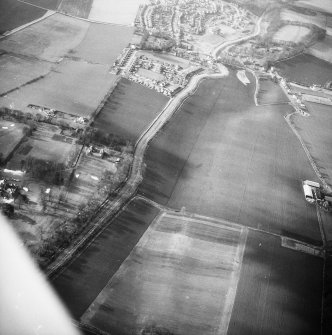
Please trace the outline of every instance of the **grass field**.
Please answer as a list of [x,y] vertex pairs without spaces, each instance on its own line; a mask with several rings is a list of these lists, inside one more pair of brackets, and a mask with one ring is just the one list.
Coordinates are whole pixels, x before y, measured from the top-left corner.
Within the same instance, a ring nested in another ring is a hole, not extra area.
[[112,276],[116,273],[123,261],[125,260],[158,213],[158,210],[140,200],[133,200],[119,216],[113,219],[108,226],[78,258],[58,277],[51,282],[75,318],[79,318],[94,300],[104,287]]
[[154,325],[164,329],[168,329],[172,334],[189,334],[193,335],[224,334],[227,329],[229,318],[232,308],[234,295],[230,292],[236,289],[238,277],[245,241],[246,232],[237,227],[178,216],[168,215],[162,217],[152,224],[132,252],[86,312],[82,317],[82,321],[100,329],[115,334],[140,334],[141,330]]
[[22,124],[10,122],[2,120],[0,120],[0,148],[1,160],[5,160],[8,156],[19,143],[22,139],[24,135],[22,130],[23,130],[24,125]]
[[256,107],[253,100],[254,80],[249,76],[251,84],[244,86],[232,71],[228,77],[218,80],[206,80],[200,86],[195,95],[191,96],[170,121],[152,141],[146,153],[145,161],[147,165],[143,180],[138,192],[160,203],[179,209],[184,205],[189,211],[205,215],[223,218],[235,222],[309,240],[321,244],[321,240],[315,208],[304,201],[301,179],[317,179],[298,140],[286,123],[283,116],[293,111],[289,105],[279,105]]
[[28,157],[31,157],[44,160],[54,161],[60,163],[66,163],[71,155],[71,154],[76,149],[74,144],[65,143],[61,141],[54,140],[54,134],[60,133],[60,129],[55,126],[47,124],[39,124],[38,128],[33,134],[26,142],[22,143],[17,151],[14,156],[7,165],[8,168],[14,170],[21,169],[21,160],[27,160]]
[[296,3],[297,6],[302,6],[305,8],[307,8],[327,13],[332,14],[332,8],[330,0],[309,0],[311,1],[305,0],[301,0]]
[[89,14],[92,6],[93,0],[62,0],[58,9],[61,12],[78,17],[87,18],[89,17]]
[[0,41],[0,49],[14,53],[37,57],[43,60],[47,60],[53,62],[59,61],[68,51],[76,47],[83,39],[89,27],[89,23],[81,20],[75,19],[59,14],[55,14],[8,37]]
[[18,1],[14,0],[0,0],[0,35],[4,34],[6,31],[10,31],[16,28],[28,23],[41,17],[46,13],[46,10],[40,9]]
[[131,40],[133,32],[133,27],[127,27],[116,25],[104,25],[91,23],[87,32],[84,38],[78,46],[70,51],[70,55],[81,58],[89,62],[112,65],[116,59]]
[[288,98],[278,84],[274,83],[271,79],[265,78],[259,78],[259,89],[257,97],[258,104],[275,104],[289,102]]
[[292,21],[305,23],[314,24],[324,29],[325,29],[326,25],[326,16],[320,13],[315,13],[315,15],[306,15],[305,13],[301,13],[287,8],[283,8],[281,12],[281,19],[287,21]]
[[281,75],[287,78],[288,80],[298,82],[309,85],[316,84],[320,84],[324,85],[326,82],[331,80],[332,74],[332,64],[319,59],[313,56],[305,54],[302,54],[293,58],[282,62],[278,62],[275,66],[279,71]]
[[161,111],[169,99],[163,95],[136,83],[134,83],[126,79],[121,79],[94,122],[95,127],[107,133],[113,133],[132,141],[136,141],[140,135],[152,121]]
[[306,35],[310,32],[310,29],[306,27],[293,25],[286,25],[282,27],[274,34],[273,39],[275,40],[290,41],[296,43],[297,43],[301,42]]
[[53,108],[67,113],[84,116],[88,116],[94,112],[108,91],[114,83],[116,76],[109,73],[109,68],[105,65],[91,64],[81,61],[64,60],[48,75],[44,78],[7,95],[7,96],[0,99],[1,104],[8,107],[10,104],[14,104],[17,109],[28,111],[27,105],[32,104]]
[[295,114],[292,119],[296,128],[305,142],[321,173],[324,177],[327,183],[332,187],[332,153],[330,149],[332,146],[332,138],[331,134],[332,124],[332,106],[328,106],[320,104],[306,102],[310,116],[310,117],[305,118]]
[[312,55],[316,57],[326,61],[330,63],[332,63],[332,36],[327,35],[324,39],[324,40],[315,44],[311,47],[309,48],[308,52]]
[[280,335],[288,335],[301,334],[305,335],[320,334],[322,287],[323,259],[281,247],[279,238],[277,237],[257,232],[249,231],[239,282],[231,319],[227,335],[263,335],[267,334]]
[[132,25],[137,13],[138,8],[140,4],[149,3],[149,0],[123,0],[119,2],[115,0],[94,0],[89,17],[89,19],[97,21],[104,22],[126,25]]
[[0,94],[19,87],[25,84],[30,81],[45,75],[50,72],[51,68],[51,64],[47,62],[37,61],[38,60],[23,57],[19,57],[12,55],[4,54],[0,56],[0,74],[1,78],[0,85]]

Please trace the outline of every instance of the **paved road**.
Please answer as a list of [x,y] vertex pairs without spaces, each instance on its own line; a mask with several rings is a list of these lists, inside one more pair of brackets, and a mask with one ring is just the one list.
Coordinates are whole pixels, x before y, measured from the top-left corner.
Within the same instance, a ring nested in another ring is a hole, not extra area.
[[216,59],[221,50],[234,44],[236,44],[251,39],[260,34],[261,30],[261,22],[263,18],[265,11],[260,18],[258,20],[255,26],[255,29],[253,33],[247,36],[246,36],[232,40],[225,42],[216,47],[212,53],[212,56]]
[[227,68],[220,68],[221,73],[213,74],[203,74],[193,77],[186,88],[168,102],[164,108],[141,135],[136,142],[133,162],[130,174],[124,187],[121,188],[115,199],[107,200],[104,204],[97,216],[92,228],[85,236],[69,249],[64,251],[52,265],[46,271],[48,276],[52,276],[56,272],[62,267],[76,254],[77,250],[84,248],[84,247],[95,233],[104,225],[130,200],[135,193],[138,186],[142,180],[142,171],[144,155],[148,144],[155,135],[173,115],[189,96],[194,94],[200,83],[203,79],[210,78],[222,78],[228,74]]

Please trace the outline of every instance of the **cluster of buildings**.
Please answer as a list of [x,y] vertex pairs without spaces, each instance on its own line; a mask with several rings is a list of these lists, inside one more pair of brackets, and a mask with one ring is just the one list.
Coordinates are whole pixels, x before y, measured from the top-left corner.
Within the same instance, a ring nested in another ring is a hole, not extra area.
[[116,71],[131,80],[155,90],[168,96],[173,96],[183,88],[188,82],[192,76],[202,71],[204,69],[199,64],[189,65],[188,67],[184,68],[177,64],[167,62],[152,56],[150,58],[148,54],[137,52],[132,52],[132,49],[123,53],[123,57],[117,64],[125,65],[121,69],[118,65],[114,65],[117,67]]
[[223,35],[223,28],[227,26],[237,30],[247,29],[250,24],[253,24],[253,15],[249,12],[240,8],[235,4],[229,4],[222,1],[198,0],[162,0],[158,1],[151,1],[151,4],[140,6],[135,21],[135,27],[139,33],[147,32],[153,35],[161,34],[175,40],[178,47],[181,44],[189,42],[191,35],[199,35],[203,34],[207,31],[218,34]]
[[20,191],[19,186],[15,185],[17,184],[11,183],[6,179],[0,179],[0,203],[5,203],[9,204],[14,202],[15,194]]

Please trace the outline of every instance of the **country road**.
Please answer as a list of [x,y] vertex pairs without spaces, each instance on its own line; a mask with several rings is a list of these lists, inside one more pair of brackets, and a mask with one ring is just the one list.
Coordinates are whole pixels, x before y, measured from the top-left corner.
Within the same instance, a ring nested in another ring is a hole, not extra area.
[[51,277],[56,273],[70,260],[77,254],[78,250],[82,251],[88,245],[95,233],[102,229],[105,225],[135,194],[136,190],[142,179],[142,170],[144,159],[144,155],[149,142],[152,140],[155,135],[173,115],[189,96],[195,92],[202,80],[209,78],[221,78],[229,74],[226,67],[219,66],[220,73],[212,74],[203,74],[193,77],[186,88],[168,102],[164,108],[141,135],[136,142],[133,162],[130,174],[125,185],[120,190],[115,199],[107,200],[95,219],[96,221],[91,229],[86,235],[70,248],[64,251],[46,270],[47,275]]

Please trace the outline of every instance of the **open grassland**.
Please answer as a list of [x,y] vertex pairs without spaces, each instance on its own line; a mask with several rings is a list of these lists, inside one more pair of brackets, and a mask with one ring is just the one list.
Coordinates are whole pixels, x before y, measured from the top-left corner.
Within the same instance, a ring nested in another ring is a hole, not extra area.
[[332,138],[331,134],[332,124],[332,106],[330,106],[314,103],[306,102],[310,116],[305,118],[297,114],[292,117],[292,120],[297,130],[306,144],[322,175],[328,184],[332,187],[332,154],[331,150],[332,146]]
[[22,139],[24,135],[22,129],[23,131],[24,126],[23,124],[15,123],[2,120],[0,120],[0,153],[1,157],[0,161],[5,160],[20,142]]
[[326,61],[330,63],[332,63],[332,36],[327,35],[324,39],[324,40],[315,44],[311,47],[309,48],[308,53],[316,57]]
[[129,25],[133,24],[135,18],[137,13],[138,8],[140,4],[149,3],[149,0],[123,0],[120,2],[116,0],[94,0],[89,17],[89,19],[101,22],[105,22],[125,25]]
[[57,9],[59,4],[60,4],[61,0],[23,0],[27,3],[29,3],[33,5],[38,6],[52,10],[56,10]]
[[94,126],[106,133],[112,133],[135,142],[140,135],[161,111],[169,99],[163,95],[136,83],[130,81],[126,79],[121,79],[101,110],[94,123]]
[[332,14],[332,8],[331,1],[329,0],[301,0],[295,3],[297,4],[295,5],[315,10],[322,12],[326,12],[327,13]]
[[13,53],[27,55],[53,62],[59,61],[68,51],[76,47],[83,39],[89,27],[89,23],[81,20],[75,19],[59,14],[55,14],[10,36],[0,41],[0,49]]
[[273,104],[286,103],[290,101],[278,84],[274,83],[271,79],[262,77],[260,78],[259,79],[259,90],[257,96],[257,98],[258,104],[262,105],[267,104]]
[[59,134],[61,130],[57,127],[52,125],[42,123],[44,124],[39,124],[37,129],[32,135],[28,137],[28,140],[21,144],[14,156],[7,165],[7,167],[14,170],[21,169],[21,160],[27,160],[28,157],[32,157],[38,159],[53,161],[59,163],[66,163],[70,158],[75,151],[75,147],[76,147],[74,143],[66,143],[62,141],[54,139],[54,134]]
[[261,335],[266,334],[281,335],[288,335],[301,334],[305,335],[320,334],[323,259],[287,249],[280,246],[280,238],[258,232],[249,231],[234,307],[227,335]]
[[24,3],[14,0],[0,0],[0,35],[2,35],[6,32],[14,29],[26,24],[43,16],[46,12],[46,10],[39,8],[34,7]]
[[301,42],[310,31],[310,29],[306,27],[294,25],[286,25],[282,27],[274,34],[273,39],[279,41],[285,41],[297,43]]
[[[286,123],[283,116],[293,111],[289,105],[279,105],[256,107],[253,100],[254,84],[243,85],[232,70],[230,76],[217,80],[206,80],[199,87],[195,95],[191,96],[156,137],[152,140],[145,157],[147,166],[138,192],[157,202],[176,208],[186,207],[189,211],[215,217],[223,218],[235,222],[309,240],[317,244],[321,242],[315,207],[310,205],[304,200],[301,181],[307,179],[317,180],[304,152],[298,140]],[[254,83],[253,78],[249,76],[250,82]]]
[[87,32],[84,38],[78,46],[69,52],[70,56],[81,58],[89,62],[112,65],[116,59],[131,40],[133,32],[133,27],[127,27],[116,25],[111,25],[95,24],[91,23]]
[[9,94],[7,96],[0,99],[1,104],[8,107],[12,104],[18,109],[25,111],[29,111],[28,105],[33,104],[59,110],[63,112],[87,117],[96,110],[98,106],[108,91],[114,83],[116,76],[109,73],[107,65],[101,65],[91,64],[81,61],[82,62],[68,60],[64,60],[48,75],[44,78]]
[[128,256],[157,214],[158,210],[140,200],[133,200],[120,215],[113,219],[107,227],[78,258],[75,259],[52,283],[75,318],[79,318],[86,310],[102,290],[110,279],[117,271],[122,263]]
[[62,0],[58,9],[59,11],[73,16],[85,18],[88,18],[91,8],[93,1],[94,0]]
[[0,56],[0,75],[1,79],[0,84],[0,94],[4,93],[19,87],[27,83],[42,77],[49,73],[51,69],[51,64],[47,62],[39,61],[29,58],[23,57],[19,57],[12,55],[8,54],[4,54]]
[[275,65],[281,75],[291,81],[302,83],[308,85],[316,84],[320,84],[324,85],[326,82],[331,80],[332,74],[332,64],[319,59],[313,56],[305,54],[300,55],[285,61],[279,62]]
[[246,232],[237,227],[178,216],[166,215],[154,222],[143,236],[132,252],[83,316],[82,321],[102,330],[117,334],[139,334],[143,330],[155,325],[162,329],[167,329],[173,334],[181,334],[204,335],[220,333],[224,334],[227,329],[229,318],[231,312],[235,293],[245,240]]

